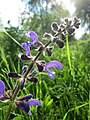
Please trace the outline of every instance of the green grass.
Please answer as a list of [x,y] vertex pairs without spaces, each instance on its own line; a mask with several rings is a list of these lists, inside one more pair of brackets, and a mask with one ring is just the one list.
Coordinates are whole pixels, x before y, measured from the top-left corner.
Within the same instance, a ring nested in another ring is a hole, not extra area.
[[[29,82],[26,83],[24,89],[18,94],[22,96],[32,93],[34,96],[34,98],[36,98],[40,100],[42,104],[42,107],[31,107],[31,110],[33,115],[30,117],[24,112],[18,109],[14,106],[11,116],[11,120],[90,120],[90,70],[90,40],[85,41],[79,40],[81,41],[73,41],[69,43],[67,41],[65,46],[62,50],[56,47],[53,51],[53,55],[50,57],[47,56],[46,53],[42,55],[40,59],[44,59],[48,62],[51,60],[56,60],[60,61],[63,65],[63,70],[52,69],[56,72],[54,80],[52,80],[44,73],[38,73],[37,76],[39,78],[39,82],[37,84],[33,84]],[[12,79],[7,77],[7,73],[10,71],[21,73],[21,68],[24,64],[24,62],[20,61],[16,55],[17,61],[12,60],[4,51],[2,48],[0,51],[1,56],[0,61],[0,78],[4,81],[6,86],[6,90],[11,89],[12,89],[15,84],[16,80],[17,79]],[[7,105],[8,107],[8,102],[6,101],[0,101],[0,120],[3,120],[3,117],[6,111]]]

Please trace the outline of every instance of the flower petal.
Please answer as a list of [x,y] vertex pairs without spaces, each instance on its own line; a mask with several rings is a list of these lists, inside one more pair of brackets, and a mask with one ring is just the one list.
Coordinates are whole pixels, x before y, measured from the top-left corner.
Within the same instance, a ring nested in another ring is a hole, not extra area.
[[54,78],[55,72],[54,72],[48,69],[51,67],[54,67],[60,69],[64,68],[63,67],[61,63],[57,61],[52,61],[48,63],[47,63],[45,67],[45,71],[49,72],[48,73],[48,75],[52,80]]
[[18,108],[25,111],[25,112],[29,113],[29,106],[27,102],[15,101],[17,102],[15,102]]
[[2,101],[4,99],[4,95],[1,95],[0,98]]
[[32,39],[33,41],[33,42],[37,43],[35,42],[38,42],[38,38],[37,34],[33,31],[28,31],[30,32],[26,32],[26,34],[24,35],[26,35]]
[[30,48],[27,43],[22,43],[22,48],[26,50],[26,55],[29,56],[30,56]]
[[5,86],[4,82],[0,80],[0,97],[2,97],[2,95],[3,95],[5,90]]
[[55,72],[54,72],[50,70],[48,70],[48,75],[52,80],[54,78]]
[[27,41],[28,46],[33,46],[35,44],[33,42],[29,41]]
[[32,114],[30,110],[29,109],[28,115],[30,115],[31,117]]
[[48,63],[47,63],[45,67],[46,72],[50,67],[54,67],[60,69],[64,68],[63,67],[61,63],[57,61],[52,61]]
[[29,101],[28,102],[29,107],[30,106],[34,105],[41,106],[41,104],[39,100],[33,99]]

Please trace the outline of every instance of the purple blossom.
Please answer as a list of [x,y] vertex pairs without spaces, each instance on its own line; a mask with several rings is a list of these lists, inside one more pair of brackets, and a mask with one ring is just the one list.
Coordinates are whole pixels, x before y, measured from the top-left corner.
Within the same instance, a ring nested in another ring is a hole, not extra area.
[[0,98],[2,98],[5,90],[5,86],[4,82],[0,80]]
[[30,56],[30,48],[28,44],[26,43],[22,43],[22,48],[26,50],[26,55],[29,56]]
[[27,31],[25,35],[29,37],[33,40],[33,42],[29,41],[25,42],[27,43],[22,43],[22,45],[21,45],[23,49],[25,49],[26,52],[26,56],[30,56],[30,47],[35,45],[36,47],[38,42],[38,38],[37,34],[33,31],[29,31],[28,33]]
[[61,63],[57,61],[52,61],[48,63],[45,65],[45,71],[49,72],[48,73],[48,75],[52,80],[54,78],[55,72],[54,72],[48,69],[52,67],[53,67],[57,68],[61,70],[63,67]]
[[[28,33],[27,31],[25,35],[29,37],[33,40],[33,44],[38,42],[38,38],[37,34],[33,31],[29,31]],[[31,46],[31,43],[30,44]]]
[[19,101],[17,101],[15,102],[18,108],[22,110],[23,110],[30,115],[32,115],[30,110],[29,109],[30,106],[34,105],[41,106],[41,104],[39,100],[33,99],[27,102]]

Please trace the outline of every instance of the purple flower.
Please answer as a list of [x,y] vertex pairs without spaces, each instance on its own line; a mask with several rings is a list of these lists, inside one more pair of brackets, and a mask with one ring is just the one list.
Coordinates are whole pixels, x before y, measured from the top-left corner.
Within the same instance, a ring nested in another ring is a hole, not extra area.
[[28,46],[31,46],[29,47],[33,46],[37,47],[39,43],[38,37],[36,33],[33,31],[29,31],[28,33],[27,31],[25,35],[29,37],[33,40],[33,42],[29,41],[27,42]]
[[22,48],[26,50],[26,56],[30,56],[30,47],[35,45],[36,47],[38,43],[38,38],[37,34],[33,31],[29,31],[28,33],[27,31],[25,35],[29,37],[33,40],[33,42],[29,41],[25,43],[22,43]]
[[28,44],[29,43],[22,43],[22,48],[26,50],[26,56],[30,56],[30,48]]
[[33,99],[27,102],[19,101],[17,101],[15,102],[18,108],[22,110],[23,110],[30,115],[32,115],[30,110],[29,109],[30,106],[34,105],[41,106],[41,104],[39,100]]
[[48,75],[52,80],[54,78],[55,72],[54,72],[50,70],[49,69],[49,68],[54,67],[60,69],[64,68],[63,67],[61,63],[57,61],[52,61],[48,63],[45,65],[45,71],[49,72],[48,73]]
[[[28,33],[27,31],[25,35],[29,37],[34,41],[32,42],[30,42],[27,44],[31,43],[29,44],[32,45],[34,44],[38,42],[38,38],[37,34],[33,31],[29,31]],[[32,44],[32,43],[33,43],[33,44]]]
[[0,80],[0,98],[2,98],[5,90],[5,86],[4,82]]

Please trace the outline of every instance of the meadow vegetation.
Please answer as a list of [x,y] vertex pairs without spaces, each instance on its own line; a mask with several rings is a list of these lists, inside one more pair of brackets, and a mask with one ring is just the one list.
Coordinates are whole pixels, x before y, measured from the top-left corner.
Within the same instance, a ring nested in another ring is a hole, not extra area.
[[[55,68],[56,73],[55,78],[51,80],[47,75],[46,73],[38,73],[37,75],[39,79],[38,83],[34,84],[29,82],[28,81],[24,88],[19,94],[22,96],[25,94],[33,93],[34,98],[38,98],[41,102],[42,103],[42,107],[38,107],[37,110],[35,107],[31,107],[31,111],[33,112],[33,116],[29,117],[26,113],[21,110],[17,109],[15,106],[11,115],[12,120],[29,120],[27,119],[34,120],[86,120],[90,118],[90,40],[77,40],[75,41],[71,41],[67,47],[67,42],[65,43],[65,47],[62,49],[60,49],[55,46],[54,45],[55,49],[51,57],[48,57],[46,53],[42,53],[44,54],[39,58],[41,59],[43,58],[48,62],[52,60],[56,60],[60,61],[63,65],[63,70],[59,71],[58,72]],[[13,49],[13,47],[11,47],[11,51],[7,51],[6,52],[7,47],[1,46],[0,49],[0,79],[4,81],[6,86],[6,90],[12,90],[16,81],[16,79],[9,78],[7,75],[8,72],[12,71],[20,73],[21,71],[21,67],[23,66],[24,62],[23,62],[18,58],[17,53],[19,53],[18,49]],[[1,101],[0,99],[0,120],[2,120],[4,114],[6,109],[8,106],[8,102],[6,101]],[[66,49],[69,49],[69,53],[67,52],[68,50]],[[16,45],[17,47],[18,48],[20,46]],[[10,56],[11,55],[11,54],[15,57]],[[9,52],[10,52],[10,55],[9,56]],[[70,60],[67,59],[70,58]]]

